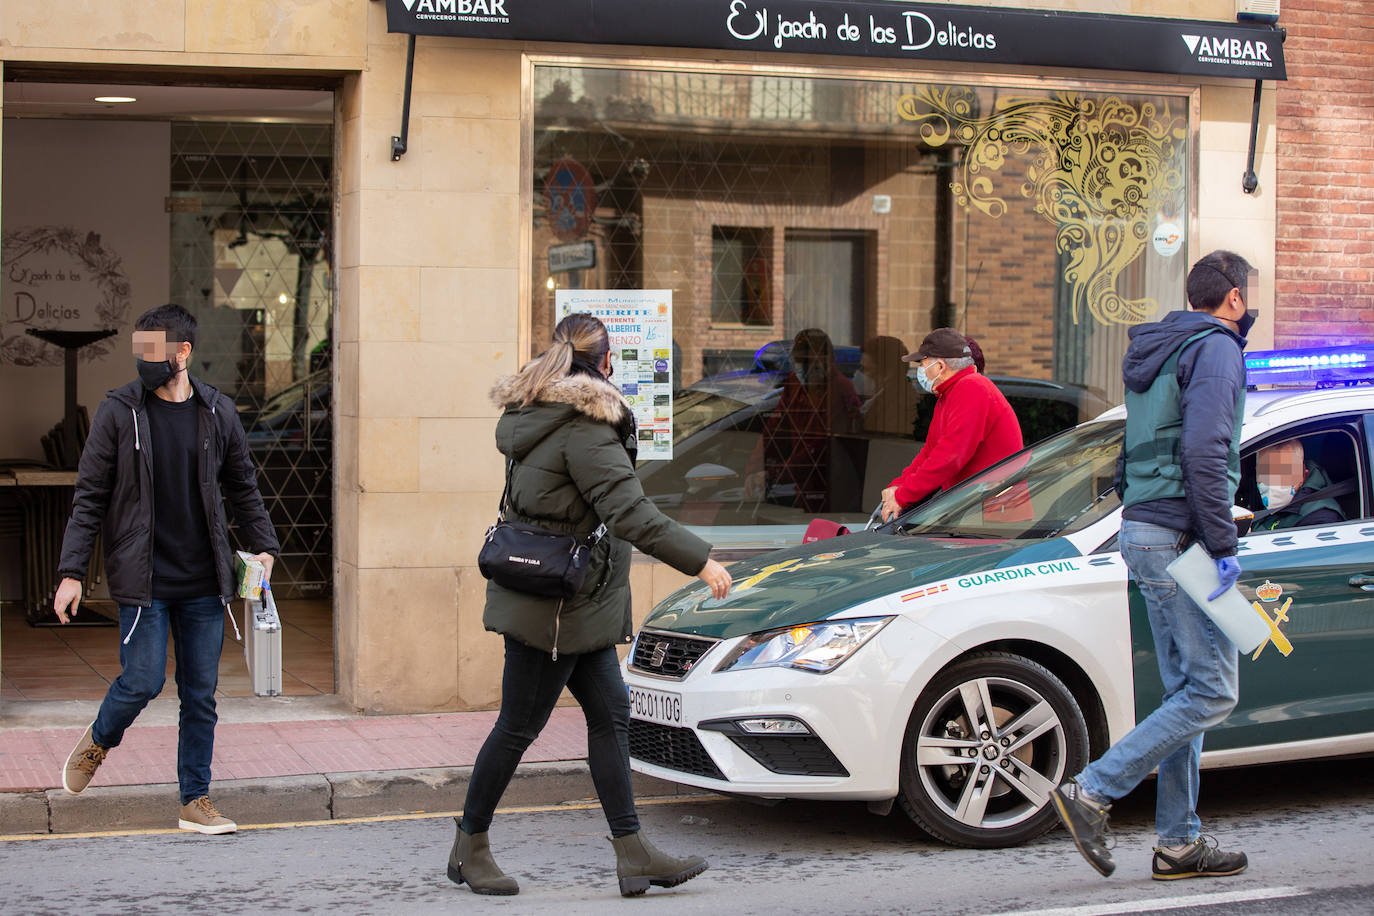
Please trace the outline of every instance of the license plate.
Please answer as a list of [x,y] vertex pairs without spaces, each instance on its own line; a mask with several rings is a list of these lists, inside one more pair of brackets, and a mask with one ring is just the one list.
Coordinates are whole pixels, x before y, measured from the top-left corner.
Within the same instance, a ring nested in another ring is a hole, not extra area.
[[628,693],[632,717],[638,719],[671,726],[682,726],[682,701],[680,695],[669,692],[629,686]]

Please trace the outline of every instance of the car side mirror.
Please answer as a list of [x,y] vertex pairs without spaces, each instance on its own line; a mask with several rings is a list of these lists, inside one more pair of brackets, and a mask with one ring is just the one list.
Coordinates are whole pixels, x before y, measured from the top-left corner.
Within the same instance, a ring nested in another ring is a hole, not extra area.
[[1235,523],[1238,537],[1244,537],[1248,535],[1254,522],[1254,512],[1238,505],[1233,505],[1232,510],[1233,523]]

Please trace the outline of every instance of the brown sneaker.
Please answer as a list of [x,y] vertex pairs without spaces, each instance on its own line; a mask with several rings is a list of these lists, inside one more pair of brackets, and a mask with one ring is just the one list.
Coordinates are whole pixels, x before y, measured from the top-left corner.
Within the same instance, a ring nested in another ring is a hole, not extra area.
[[62,777],[63,788],[68,794],[75,795],[80,793],[88,786],[94,775],[110,750],[94,742],[92,736],[93,723],[85,731],[65,762]]
[[207,796],[201,796],[182,806],[178,825],[179,829],[212,835],[232,833],[237,829],[236,823],[221,815]]

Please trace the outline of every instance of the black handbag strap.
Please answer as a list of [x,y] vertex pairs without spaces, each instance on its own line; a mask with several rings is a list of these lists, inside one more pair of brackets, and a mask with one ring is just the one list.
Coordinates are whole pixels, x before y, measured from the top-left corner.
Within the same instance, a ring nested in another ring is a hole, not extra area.
[[505,521],[505,514],[507,509],[514,459],[509,457],[506,464],[505,482],[501,498],[498,509],[498,521]]
[[[508,503],[512,474],[515,461],[514,457],[508,457],[506,466],[505,483],[498,511],[498,521],[504,522],[509,503]],[[600,524],[590,535],[580,540],[589,548],[595,547],[609,531],[604,523]]]

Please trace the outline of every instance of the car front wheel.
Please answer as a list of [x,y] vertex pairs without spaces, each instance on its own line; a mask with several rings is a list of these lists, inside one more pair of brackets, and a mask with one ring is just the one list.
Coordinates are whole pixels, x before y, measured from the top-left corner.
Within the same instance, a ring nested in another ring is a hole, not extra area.
[[931,836],[954,845],[985,848],[1019,845],[1045,832],[1057,822],[1047,794],[1066,777],[1076,774],[1088,761],[1089,747],[1086,724],[1078,703],[1063,682],[1042,665],[1014,654],[984,651],[960,661],[933,678],[915,704],[903,741],[899,802],[908,815]]

